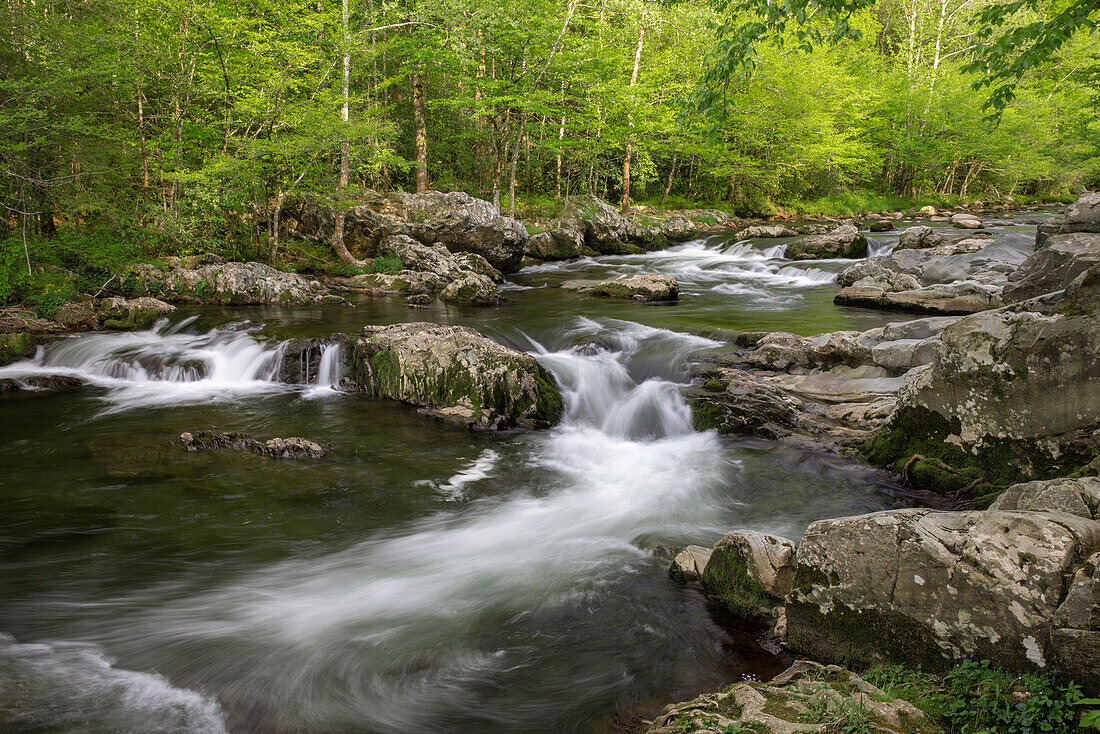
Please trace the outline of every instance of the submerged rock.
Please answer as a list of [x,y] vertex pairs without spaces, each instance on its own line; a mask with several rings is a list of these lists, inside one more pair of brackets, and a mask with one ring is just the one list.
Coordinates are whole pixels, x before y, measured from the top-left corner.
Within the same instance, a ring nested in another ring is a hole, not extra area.
[[786,257],[792,260],[827,259],[853,259],[865,257],[868,247],[866,237],[853,225],[843,225],[830,233],[819,235],[810,235],[787,246]]
[[79,377],[68,375],[31,375],[12,378],[0,378],[0,393],[28,391],[66,391],[80,388],[87,384],[85,380]]
[[178,440],[189,452],[220,449],[232,449],[246,451],[270,457],[298,459],[305,458],[325,458],[326,452],[321,445],[300,437],[275,438],[264,441],[257,440],[247,434],[200,431],[195,433],[185,432],[180,435]]
[[621,275],[601,281],[589,280],[572,280],[563,282],[558,286],[564,289],[601,297],[621,298],[648,301],[669,301],[678,299],[679,291],[677,282],[670,275],[651,273],[635,273]]
[[490,430],[513,426],[544,427],[561,420],[562,400],[552,377],[529,355],[506,347],[467,327],[419,323],[406,323],[387,326],[366,326],[362,336],[350,336],[345,339],[345,362],[350,379],[358,389],[378,397],[385,397],[425,408],[431,415],[478,430]]

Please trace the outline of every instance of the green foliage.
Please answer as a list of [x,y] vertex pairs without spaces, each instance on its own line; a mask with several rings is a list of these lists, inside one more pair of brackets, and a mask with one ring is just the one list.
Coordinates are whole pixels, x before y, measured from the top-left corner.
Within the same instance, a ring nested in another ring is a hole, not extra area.
[[980,661],[967,660],[943,676],[946,700],[942,708],[942,715],[955,731],[964,732],[988,731],[1009,734],[1031,734],[1035,732],[1060,732],[1069,730],[1078,716],[1073,706],[1081,698],[1080,689],[1072,683],[1062,685],[1045,676],[1030,675],[1014,676],[992,667],[988,660]]
[[[1100,730],[1100,708],[1090,708],[1083,711],[1079,724],[1083,728],[1088,728]],[[1100,707],[1100,699],[1090,698],[1077,701],[1074,705],[1081,706],[1093,706]]]
[[[910,701],[924,710],[933,720],[941,723],[949,734],[1029,734],[1070,732],[1078,721],[1078,706],[1100,704],[1100,700],[1083,699],[1079,688],[1072,683],[1061,682],[1048,675],[1015,675],[996,668],[987,660],[978,661],[967,659],[939,678],[902,666],[889,666],[869,671],[863,677],[890,695]],[[1087,727],[1088,711],[1079,723]]]

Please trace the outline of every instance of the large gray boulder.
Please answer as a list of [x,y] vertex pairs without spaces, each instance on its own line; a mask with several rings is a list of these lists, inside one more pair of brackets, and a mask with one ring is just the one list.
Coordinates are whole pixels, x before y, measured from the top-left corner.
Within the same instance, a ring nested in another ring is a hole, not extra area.
[[494,267],[504,272],[511,272],[519,268],[529,239],[526,229],[519,221],[502,215],[490,202],[459,192],[427,192],[419,194],[398,193],[392,196],[387,205],[381,207],[381,213],[402,222],[404,232],[426,244],[441,244],[451,252],[467,252],[481,255]]
[[819,235],[810,235],[791,243],[786,250],[786,257],[793,260],[826,259],[854,259],[866,256],[868,250],[866,237],[853,225],[843,225],[830,233]]
[[1004,292],[1005,302],[1016,303],[1044,294],[1064,289],[1085,271],[1100,264],[1100,234],[1080,232],[1079,233],[1057,234],[1048,237],[1043,248],[1039,249],[1021,264],[1018,270],[1009,276]]
[[562,412],[562,399],[553,379],[530,355],[508,348],[467,327],[419,323],[407,323],[388,326],[365,326],[362,334],[344,339],[346,370],[352,384],[362,392],[423,407],[431,415],[478,430],[493,430],[512,426],[543,427],[558,422]]
[[795,543],[788,539],[749,530],[738,530],[729,533],[716,543],[703,570],[701,582],[706,593],[742,617],[749,619],[771,619],[773,611],[793,588],[795,556]]
[[193,267],[170,267],[163,270],[152,265],[142,264],[132,266],[125,277],[131,281],[138,292],[168,301],[215,303],[240,305],[257,304],[307,304],[342,300],[319,282],[294,273],[283,272],[265,264],[254,262],[218,262]]
[[[1060,513],[995,511],[941,512],[911,508],[818,522],[809,527],[797,551],[794,590],[785,600],[790,647],[819,660],[865,665],[888,660],[922,665],[926,670],[941,670],[966,655],[989,660],[1002,667],[1022,672],[1051,670],[1055,648],[1050,639],[1055,617],[1067,591],[1066,575],[1081,559],[1081,549],[1100,544],[1100,522]],[[1087,662],[1100,669],[1100,657]]]
[[578,257],[585,252],[585,238],[584,229],[579,222],[563,222],[561,226],[549,231],[536,234],[531,237],[527,250],[527,255],[540,260],[562,260]]
[[1083,196],[1067,208],[1063,215],[1051,218],[1039,224],[1036,238],[1037,246],[1040,250],[1045,247],[1049,237],[1056,235],[1082,232],[1089,233],[1100,233],[1100,193],[1094,192]]
[[[936,357],[930,365],[911,371],[900,393],[895,412],[870,445],[869,455],[873,462],[899,468],[918,455],[930,463],[916,465],[918,483],[938,491],[956,491],[981,479],[986,487],[1006,486],[1024,478],[1046,478],[1072,471],[1100,453],[1100,350],[1100,319],[1005,309],[962,317],[941,331]],[[923,471],[932,471],[934,463],[945,463],[956,472],[953,477],[935,473],[922,477]]]
[[782,389],[767,383],[747,371],[731,367],[725,367],[706,373],[703,387],[692,392],[690,399],[694,424],[697,430],[716,430],[721,434],[754,435],[770,439],[777,439],[790,433],[798,424],[798,412],[802,407],[802,403]]
[[[451,253],[466,252],[481,255],[494,267],[504,272],[512,272],[520,267],[529,239],[527,231],[517,220],[502,215],[491,203],[460,192],[429,192],[414,194],[401,192],[386,196],[372,195],[365,204],[349,207],[345,210],[344,241],[349,250],[361,259],[381,254],[383,240],[394,235],[406,235],[426,245],[441,245]],[[335,227],[335,209],[313,201],[302,201],[289,204],[284,213],[288,231],[300,237],[331,243]]]
[[895,249],[924,249],[937,246],[943,243],[944,239],[943,235],[931,227],[921,225],[908,228],[900,233],[898,242]]

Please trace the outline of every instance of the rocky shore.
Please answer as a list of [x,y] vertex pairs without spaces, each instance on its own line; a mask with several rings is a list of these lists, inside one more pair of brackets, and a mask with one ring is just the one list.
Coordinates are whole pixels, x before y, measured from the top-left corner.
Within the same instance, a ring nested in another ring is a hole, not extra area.
[[[1095,693],[1100,690],[1100,311],[1100,196],[1093,193],[1039,227],[1037,237],[1015,236],[946,238],[923,226],[903,232],[895,252],[863,261],[841,274],[838,302],[948,314],[902,322],[864,332],[838,332],[805,337],[785,333],[741,334],[729,352],[706,355],[691,394],[697,425],[724,433],[809,442],[870,460],[918,487],[949,495],[962,510],[907,509],[813,522],[799,542],[746,530],[732,531],[711,548],[690,545],[677,555],[669,572],[677,580],[700,583],[707,594],[740,616],[768,625],[767,641],[814,660],[861,670],[892,662],[936,673],[968,659],[983,659],[1015,673],[1054,673]],[[776,717],[776,710],[749,703],[790,699],[790,671],[768,684],[745,683],[668,708],[649,731],[721,731],[714,723],[776,732],[818,730],[801,717]],[[878,731],[914,731],[910,724],[874,714]],[[955,227],[975,229],[973,220],[959,219]],[[859,677],[833,667],[831,675]]]

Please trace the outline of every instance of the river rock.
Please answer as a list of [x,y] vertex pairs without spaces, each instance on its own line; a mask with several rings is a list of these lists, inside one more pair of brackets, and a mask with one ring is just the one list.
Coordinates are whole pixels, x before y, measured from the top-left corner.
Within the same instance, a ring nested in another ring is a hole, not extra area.
[[526,255],[541,260],[562,260],[578,257],[584,253],[585,247],[585,239],[584,230],[576,224],[564,224],[560,227],[531,236]]
[[387,205],[381,206],[381,213],[402,222],[404,232],[426,244],[440,244],[452,252],[468,252],[480,255],[494,267],[504,272],[512,272],[520,266],[529,238],[526,230],[518,220],[503,216],[490,202],[459,192],[426,192],[421,194],[399,193],[390,196]]
[[846,731],[845,712],[862,711],[860,728],[850,728],[854,732],[921,732],[934,730],[924,713],[911,703],[891,696],[847,669],[798,659],[791,667],[768,682],[742,681],[717,692],[704,694],[692,700],[667,706],[646,730],[646,734],[719,734],[723,732],[758,732],[762,734],[827,734]]
[[[491,203],[460,192],[447,193],[431,191],[418,194],[400,192],[386,196],[368,195],[367,203],[347,208],[345,212],[344,241],[351,252],[360,258],[377,256],[384,238],[395,235],[406,235],[425,245],[441,245],[451,253],[468,252],[480,255],[495,268],[510,273],[520,266],[529,238],[526,230],[518,220],[503,216]],[[297,236],[330,243],[335,228],[335,210],[314,201],[305,200],[288,204],[284,213],[289,231]]]
[[630,232],[629,220],[623,217],[619,211],[598,197],[589,195],[569,198],[562,208],[563,225],[569,228],[583,231],[587,248],[599,254],[619,254],[625,251]]
[[975,215],[967,213],[956,213],[950,219],[951,223],[954,228],[965,229],[982,229],[984,226],[981,219]]
[[1068,207],[1061,216],[1053,217],[1038,225],[1036,240],[1038,250],[1044,248],[1049,237],[1060,234],[1082,233],[1100,233],[1100,194],[1095,192],[1084,195],[1076,202]]
[[558,422],[562,412],[562,399],[552,377],[529,355],[506,347],[468,327],[418,323],[407,323],[388,326],[367,326],[361,336],[347,337],[345,341],[345,362],[351,382],[362,392],[423,407],[431,415],[478,430],[490,430],[513,426],[542,427]]
[[140,297],[132,299],[111,297],[100,300],[97,309],[97,316],[104,329],[143,329],[151,327],[157,319],[175,312],[176,307],[158,299],[149,297]]
[[877,233],[893,231],[896,228],[892,222],[883,220],[871,222],[868,228],[870,232]]
[[440,300],[456,303],[479,306],[483,306],[500,304],[505,300],[496,284],[487,276],[472,272],[468,272],[452,281],[440,293]]
[[829,234],[819,235],[811,235],[787,245],[786,258],[793,260],[826,259],[854,259],[864,257],[867,253],[867,241],[863,234],[853,225],[843,225]]
[[674,242],[680,242],[692,239],[698,233],[698,228],[695,223],[683,217],[674,215],[666,219],[659,224],[659,231],[660,235]]
[[716,430],[721,434],[754,435],[772,440],[787,435],[798,425],[798,412],[802,407],[801,402],[780,388],[767,383],[747,371],[727,366],[704,374],[705,386],[690,396],[694,424],[697,430]]
[[178,440],[190,452],[225,448],[248,451],[269,457],[298,459],[305,458],[324,459],[326,452],[322,446],[307,439],[299,437],[277,438],[261,441],[243,433],[198,431],[181,433]]
[[933,363],[910,372],[900,393],[895,413],[868,447],[873,462],[899,467],[918,455],[929,461],[922,470],[932,471],[934,462],[944,462],[957,473],[951,477],[938,470],[918,482],[930,489],[956,491],[980,478],[993,487],[1006,486],[1027,478],[1040,479],[1063,474],[1091,461],[1100,451],[1100,344],[1100,320],[1086,316],[1046,315],[1032,311],[1017,312],[1007,308],[963,317],[943,330]]
[[921,225],[909,228],[900,233],[898,242],[895,249],[923,249],[931,247],[935,247],[943,243],[944,239],[943,235],[931,227]]
[[209,264],[190,269],[183,267],[162,270],[152,265],[144,264],[132,266],[127,277],[139,291],[175,302],[208,302],[239,305],[258,304],[304,304],[342,300],[320,283],[297,274],[283,272],[265,264],[254,262],[228,262],[221,264]]
[[921,215],[931,217],[937,216],[938,212],[935,206],[928,205],[919,209],[918,212]]
[[1009,233],[994,237],[970,237],[923,249],[898,249],[887,255],[867,259],[842,272],[837,278],[841,288],[834,300],[840,304],[894,308],[935,313],[966,314],[1001,307],[1005,302],[1003,292],[1009,276],[1035,251],[1033,241],[1029,236],[1018,233]]
[[1022,263],[1017,271],[1009,275],[1004,294],[1007,303],[1017,303],[1044,294],[1064,289],[1085,271],[1100,264],[1100,234],[1080,232],[1081,233],[1056,234],[1047,238],[1043,248],[1039,249]]
[[87,384],[83,378],[70,375],[29,375],[12,378],[0,378],[0,393],[30,391],[43,391],[58,392],[79,389]]
[[605,280],[572,280],[562,282],[559,287],[565,289],[600,297],[622,298],[646,301],[670,301],[678,299],[679,291],[678,285],[674,278],[665,274],[647,273],[634,273],[621,275]]
[[716,543],[701,577],[702,586],[707,593],[732,611],[745,619],[767,619],[773,617],[773,610],[792,589],[794,569],[795,545],[792,540],[748,530],[738,530],[729,533]]
[[1100,551],[1089,556],[1077,569],[1069,584],[1069,590],[1054,616],[1050,638],[1053,663],[1066,677],[1075,681],[1091,694],[1100,693]]
[[867,666],[882,661],[902,662],[932,671],[945,669],[964,655],[990,660],[1006,669],[1023,672],[1051,670],[1051,625],[1067,588],[1065,576],[1080,559],[1080,550],[1100,543],[1100,522],[1060,513],[992,511],[938,512],[925,509],[906,509],[813,523],[797,549],[794,589],[785,601],[791,648],[820,660]]
[[1042,512],[1054,512],[1074,515],[1088,519],[1100,520],[1100,479],[1093,477],[1082,477],[1078,478],[1061,478],[1017,484],[1010,487],[990,506],[990,510],[1022,510]]
[[698,581],[703,574],[713,549],[695,545],[689,545],[677,554],[670,565],[669,574],[675,580],[681,582]]
[[758,238],[771,238],[794,237],[799,234],[793,230],[782,225],[752,225],[737,232],[733,237],[736,240],[742,240]]

